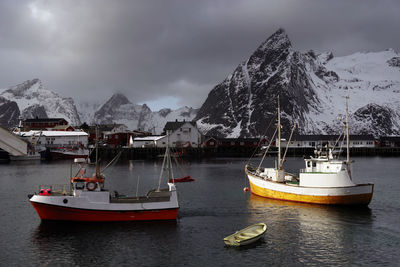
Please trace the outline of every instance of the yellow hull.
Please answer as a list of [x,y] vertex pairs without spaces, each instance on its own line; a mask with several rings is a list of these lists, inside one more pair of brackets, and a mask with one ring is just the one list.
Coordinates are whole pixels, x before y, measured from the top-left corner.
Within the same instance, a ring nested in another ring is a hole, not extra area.
[[318,204],[335,205],[368,205],[372,199],[373,189],[371,193],[352,195],[330,196],[304,195],[282,192],[261,187],[258,186],[249,181],[250,183],[251,192],[256,195],[263,197],[274,199],[292,201],[298,202]]

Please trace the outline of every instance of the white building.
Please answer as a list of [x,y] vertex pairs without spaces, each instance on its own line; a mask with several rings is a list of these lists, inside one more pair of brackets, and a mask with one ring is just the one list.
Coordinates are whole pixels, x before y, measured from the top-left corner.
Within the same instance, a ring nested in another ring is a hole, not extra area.
[[[321,146],[327,144],[333,148],[336,143],[336,147],[340,147],[345,148],[346,146],[346,140],[341,136],[340,140],[338,135],[295,135],[291,140],[288,146],[290,148],[314,148],[317,146]],[[371,135],[350,135],[350,147],[375,147],[375,138]],[[286,148],[287,143],[287,139],[281,139],[281,146]],[[276,143],[279,141],[276,139]]]
[[164,132],[169,134],[169,141],[170,147],[199,147],[201,144],[201,139],[202,135],[197,126],[196,121],[185,122],[187,121],[176,121],[174,122],[167,122],[164,128]]
[[35,144],[47,147],[73,147],[80,146],[87,147],[88,143],[88,133],[81,131],[30,131],[28,132],[22,132],[16,133],[31,143],[35,143]]
[[131,146],[135,148],[139,148],[156,147],[166,147],[167,137],[168,136],[148,136],[146,137],[135,137]]

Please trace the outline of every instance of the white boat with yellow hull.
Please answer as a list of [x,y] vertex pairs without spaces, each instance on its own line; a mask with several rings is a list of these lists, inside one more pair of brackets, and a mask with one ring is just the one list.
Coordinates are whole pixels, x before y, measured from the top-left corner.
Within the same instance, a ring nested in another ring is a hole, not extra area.
[[[331,186],[327,187],[319,186],[305,186],[301,185],[301,177],[299,184],[291,181],[274,181],[269,177],[266,176],[247,165],[246,168],[246,173],[248,177],[252,194],[260,196],[275,199],[292,201],[318,204],[341,205],[368,205],[372,199],[374,184],[355,184],[347,186]],[[343,173],[339,174],[331,173],[328,174],[324,173],[322,179],[326,178],[334,181],[339,175],[343,175]],[[321,177],[321,173],[308,173],[310,174]],[[286,178],[293,177],[289,174],[284,173]],[[278,170],[270,168],[269,172],[273,171],[278,172]]]
[[[372,199],[374,184],[355,184],[352,179],[350,169],[349,139],[348,116],[347,101],[346,103],[346,125],[347,147],[347,160],[343,161],[336,159],[333,154],[333,150],[328,147],[324,151],[320,150],[316,151],[317,157],[313,158],[305,159],[306,168],[301,170],[298,177],[283,170],[283,164],[285,160],[286,150],[281,160],[281,148],[280,141],[278,141],[278,163],[276,168],[261,168],[262,161],[256,168],[246,164],[245,170],[250,186],[252,193],[263,197],[284,200],[309,203],[335,205],[368,205]],[[281,140],[280,110],[278,98],[278,123],[277,128],[278,136],[278,140]],[[296,125],[295,125],[289,139],[289,143]],[[263,159],[268,151],[266,149]]]

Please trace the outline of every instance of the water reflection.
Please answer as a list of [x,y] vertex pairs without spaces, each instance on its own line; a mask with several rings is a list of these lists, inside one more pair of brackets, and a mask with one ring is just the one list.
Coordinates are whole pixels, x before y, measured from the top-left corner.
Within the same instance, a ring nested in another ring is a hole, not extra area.
[[73,222],[50,222],[42,221],[32,235],[32,243],[34,247],[35,253],[39,255],[38,259],[44,259],[39,265],[72,265],[105,264],[109,265],[111,263],[120,264],[129,258],[131,260],[137,257],[140,263],[140,255],[144,255],[149,253],[148,251],[154,249],[156,254],[161,253],[165,250],[173,249],[174,244],[173,240],[177,237],[177,225],[176,221],[157,222],[133,222],[103,223]]
[[350,207],[339,207],[307,204],[301,203],[282,201],[264,198],[252,194],[249,196],[248,207],[251,212],[249,218],[249,223],[260,222],[266,222],[269,228],[266,235],[268,245],[279,251],[290,249],[293,256],[304,263],[312,261],[327,264],[345,264],[350,262],[349,253],[357,242],[355,231],[367,231],[372,227],[373,217],[370,208]]

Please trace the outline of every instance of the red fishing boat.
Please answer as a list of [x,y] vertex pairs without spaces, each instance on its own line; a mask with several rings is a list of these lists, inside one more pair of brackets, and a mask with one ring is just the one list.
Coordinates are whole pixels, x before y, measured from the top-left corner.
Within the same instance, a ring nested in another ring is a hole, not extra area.
[[[105,177],[99,168],[98,162],[96,159],[96,172],[90,177],[85,176],[85,170],[83,166],[84,159],[76,159],[75,162],[79,163],[80,168],[75,176],[71,176],[69,185],[59,186],[40,186],[38,194],[29,195],[30,202],[36,210],[39,216],[43,220],[82,221],[127,221],[150,220],[175,220],[177,217],[179,206],[176,188],[173,183],[167,183],[168,187],[160,189],[161,173],[158,188],[149,191],[146,195],[133,197],[121,196],[117,193],[111,194],[104,186]],[[167,147],[164,157],[162,173],[165,165],[171,166],[169,150]],[[167,167],[168,177],[172,177],[171,167]]]

